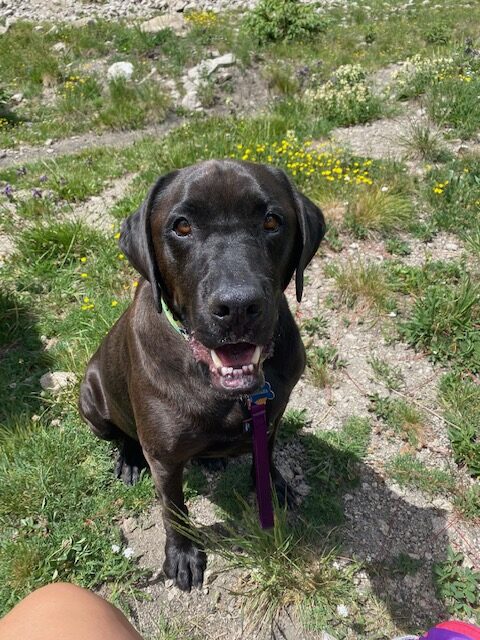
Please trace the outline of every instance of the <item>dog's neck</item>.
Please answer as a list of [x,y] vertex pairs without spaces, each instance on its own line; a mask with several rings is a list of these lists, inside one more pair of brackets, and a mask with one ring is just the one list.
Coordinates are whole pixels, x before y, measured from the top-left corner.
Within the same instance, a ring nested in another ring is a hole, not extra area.
[[173,315],[162,296],[161,301],[162,309],[164,313],[166,318],[175,331],[179,333],[183,337],[188,340],[189,336],[187,331],[180,321],[175,320]]

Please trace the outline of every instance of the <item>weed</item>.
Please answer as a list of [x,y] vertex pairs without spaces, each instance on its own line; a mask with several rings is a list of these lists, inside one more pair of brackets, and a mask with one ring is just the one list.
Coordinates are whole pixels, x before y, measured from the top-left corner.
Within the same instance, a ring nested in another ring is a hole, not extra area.
[[444,562],[438,563],[434,566],[434,578],[438,595],[446,605],[450,614],[457,617],[477,618],[477,616],[480,612],[480,572],[474,570],[464,566],[464,556],[460,553],[456,552],[450,547],[447,552],[447,558]]
[[478,111],[478,97],[480,89],[480,82],[474,73],[467,75],[462,74],[457,77],[449,78],[431,87],[426,98],[426,103],[428,112],[434,122],[441,126],[450,128],[453,134],[464,138],[468,138],[475,134],[480,127],[480,115]]
[[397,237],[390,237],[385,242],[385,248],[390,254],[402,256],[406,256],[411,254],[411,246],[406,240],[402,240]]
[[[366,80],[366,72],[358,65],[345,65],[338,68],[328,81],[305,91],[305,99],[313,104],[316,111],[337,126],[345,126],[367,122],[378,117],[382,110],[382,100],[372,92]],[[315,80],[312,81],[315,86]]]
[[412,445],[416,447],[423,439],[424,419],[421,413],[415,408],[402,399],[382,397],[377,394],[371,395],[372,410],[384,423]]
[[287,41],[310,38],[327,28],[325,22],[315,11],[314,7],[300,3],[295,0],[260,0],[256,7],[248,13],[244,19],[243,27],[246,32],[253,35],[261,45],[270,42]]
[[309,336],[314,337],[320,338],[324,338],[328,337],[328,320],[324,316],[320,315],[307,319],[302,322],[301,327],[302,331]]
[[367,360],[373,371],[376,379],[381,382],[390,390],[399,390],[404,386],[405,380],[400,368],[390,364],[384,360],[383,360],[374,356]]
[[362,230],[387,231],[404,229],[412,219],[413,209],[410,199],[404,195],[382,190],[381,188],[372,187],[358,192],[351,198],[347,209],[346,220],[347,227],[355,231]]
[[440,162],[445,162],[452,159],[453,155],[445,145],[440,134],[427,125],[417,122],[412,122],[405,133],[399,139],[399,143],[406,150],[407,157],[435,163]]
[[342,241],[340,235],[338,228],[333,224],[329,224],[327,232],[325,236],[325,240],[328,244],[331,249],[336,252],[340,252],[343,250],[344,246]]
[[446,23],[442,22],[434,22],[423,32],[423,36],[427,44],[439,45],[443,45],[448,44],[451,38],[452,32],[450,27]]
[[299,89],[299,83],[292,68],[287,66],[286,68],[275,65],[266,69],[266,73],[269,87],[284,96],[291,96],[296,94]]
[[448,431],[456,462],[467,467],[470,474],[476,477],[480,476],[480,444],[478,430],[480,422],[480,387],[471,379],[455,373],[449,373],[442,378],[439,390],[440,399],[444,407],[445,416],[449,422]]
[[427,259],[421,266],[412,266],[406,265],[400,262],[390,262],[386,264],[387,279],[392,289],[403,294],[416,296],[420,295],[429,287],[435,285],[458,284],[465,272],[465,266],[461,263],[450,261],[449,262],[437,261]]
[[281,424],[279,428],[279,436],[280,441],[284,441],[289,440],[295,436],[298,432],[309,424],[306,409],[299,410],[295,409],[288,409],[283,416]]
[[401,486],[407,486],[421,491],[429,495],[450,495],[455,486],[455,481],[452,475],[445,471],[434,468],[429,468],[411,454],[399,454],[386,465],[386,472]]
[[275,504],[275,523],[272,530],[262,530],[258,520],[257,511],[238,497],[241,518],[224,523],[222,532],[204,528],[200,531],[192,522],[185,518],[177,525],[180,531],[208,550],[222,557],[229,571],[240,570],[242,574],[235,593],[243,597],[244,607],[250,627],[270,627],[284,609],[289,606],[297,606],[307,598],[320,597],[332,608],[335,600],[351,590],[351,579],[355,569],[354,565],[348,570],[341,571],[333,566],[334,552],[325,548],[319,551],[309,548],[307,541],[309,526],[303,521],[296,528],[287,523],[287,512]]
[[340,358],[336,348],[332,346],[328,345],[323,347],[317,346],[311,347],[307,352],[307,360],[312,379],[314,385],[323,388],[332,382],[332,371],[346,366],[346,362]]
[[468,156],[453,161],[444,168],[430,171],[426,185],[426,197],[433,211],[432,217],[433,221],[438,228],[456,232],[460,231],[465,232],[471,229],[476,230],[480,207],[480,182],[478,178],[480,167],[480,160],[474,156]]
[[326,275],[333,277],[340,292],[340,298],[342,303],[350,307],[354,306],[360,302],[364,303],[367,307],[373,307],[379,311],[383,311],[388,309],[392,309],[394,305],[390,294],[390,290],[383,270],[379,265],[372,263],[355,262],[350,262],[344,265],[333,265],[326,271]]
[[434,285],[427,288],[423,296],[415,302],[410,319],[401,326],[401,331],[409,343],[425,350],[434,361],[445,362],[450,361],[456,366],[475,372],[480,372],[480,336],[478,330],[480,319],[480,285],[473,284],[469,277],[465,276],[458,285]]
[[457,491],[454,500],[455,507],[461,512],[464,517],[477,523],[480,523],[480,488],[478,485],[474,485],[465,489],[461,489]]

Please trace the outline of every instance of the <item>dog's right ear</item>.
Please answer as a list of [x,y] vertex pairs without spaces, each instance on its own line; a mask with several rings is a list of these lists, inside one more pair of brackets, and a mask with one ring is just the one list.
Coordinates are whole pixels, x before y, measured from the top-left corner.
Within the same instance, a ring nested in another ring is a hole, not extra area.
[[156,259],[151,230],[150,220],[153,208],[159,197],[177,175],[179,171],[174,171],[164,176],[160,177],[151,189],[147,197],[137,211],[126,219],[122,224],[119,243],[120,248],[134,268],[146,279],[150,282],[155,305],[159,314],[162,310],[161,302],[162,282]]

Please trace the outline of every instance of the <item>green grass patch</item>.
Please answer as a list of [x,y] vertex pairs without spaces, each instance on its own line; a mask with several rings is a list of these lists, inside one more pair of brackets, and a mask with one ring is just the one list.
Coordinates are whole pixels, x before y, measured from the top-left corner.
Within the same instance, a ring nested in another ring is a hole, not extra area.
[[371,262],[359,261],[327,266],[326,275],[334,278],[338,290],[341,303],[349,307],[364,305],[367,309],[372,308],[379,312],[391,310],[396,306],[391,294],[391,290],[387,281],[384,270],[381,266]]
[[419,490],[431,496],[442,495],[450,495],[455,486],[455,481],[452,475],[448,472],[434,468],[429,468],[414,456],[410,454],[399,454],[386,465],[386,472],[392,478],[401,486],[405,486]]
[[137,511],[144,509],[153,499],[152,482],[148,479],[142,480],[133,490],[114,480],[108,446],[92,439],[86,426],[80,426],[78,416],[70,410],[61,414],[59,427],[51,426],[45,416],[33,426],[28,420],[18,423],[7,431],[3,428],[0,432],[1,443],[0,466],[4,481],[0,490],[0,520],[2,533],[0,537],[1,614],[5,613],[22,597],[35,588],[56,580],[70,581],[90,588],[107,581],[115,583],[117,588],[129,588],[140,575],[140,571],[134,563],[115,551],[112,545],[122,546],[117,523],[124,510]]
[[371,367],[375,377],[375,379],[383,384],[390,390],[400,390],[405,384],[405,379],[399,367],[390,364],[386,361],[380,358],[374,356],[367,361]]
[[417,299],[413,307],[410,319],[401,326],[401,332],[409,343],[417,348],[422,349],[436,362],[450,362],[453,366],[475,373],[480,372],[480,336],[478,330],[480,319],[480,286],[472,282],[466,275],[458,285],[433,285],[427,288],[423,296]]
[[422,414],[415,408],[402,399],[398,398],[382,397],[378,394],[373,394],[371,398],[372,405],[371,409],[379,419],[381,419],[386,426],[394,431],[411,445],[416,446],[423,440],[424,418]]
[[477,623],[480,619],[480,572],[470,568],[464,565],[464,555],[449,547],[446,561],[434,565],[434,578],[439,598],[443,601],[449,613],[455,618],[473,618]]
[[340,357],[336,348],[331,345],[313,346],[307,350],[307,363],[313,384],[322,389],[332,382],[333,378],[333,372],[346,366],[347,362]]
[[386,276],[392,290],[401,293],[405,295],[420,296],[428,287],[436,285],[455,285],[460,282],[465,272],[466,267],[463,262],[450,261],[446,262],[427,259],[421,266],[413,266],[407,265],[399,261],[390,261],[385,264],[386,270]]
[[443,377],[439,391],[440,399],[444,407],[444,415],[449,422],[448,432],[454,453],[455,459],[458,464],[465,465],[470,474],[475,477],[480,476],[480,446],[478,426],[480,422],[480,388],[473,379],[452,373]]
[[431,209],[432,222],[440,229],[457,233],[461,231],[466,232],[476,229],[480,212],[480,185],[478,179],[480,168],[480,159],[476,156],[466,156],[453,161],[442,168],[432,169],[428,175],[425,185],[425,196]]

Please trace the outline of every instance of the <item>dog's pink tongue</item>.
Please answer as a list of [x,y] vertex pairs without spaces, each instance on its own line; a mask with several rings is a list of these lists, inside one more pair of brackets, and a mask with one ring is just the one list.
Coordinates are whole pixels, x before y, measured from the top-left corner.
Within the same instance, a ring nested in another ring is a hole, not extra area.
[[255,346],[247,343],[240,343],[236,344],[231,344],[220,347],[214,350],[221,360],[223,366],[237,368],[251,363],[252,361],[255,350]]

